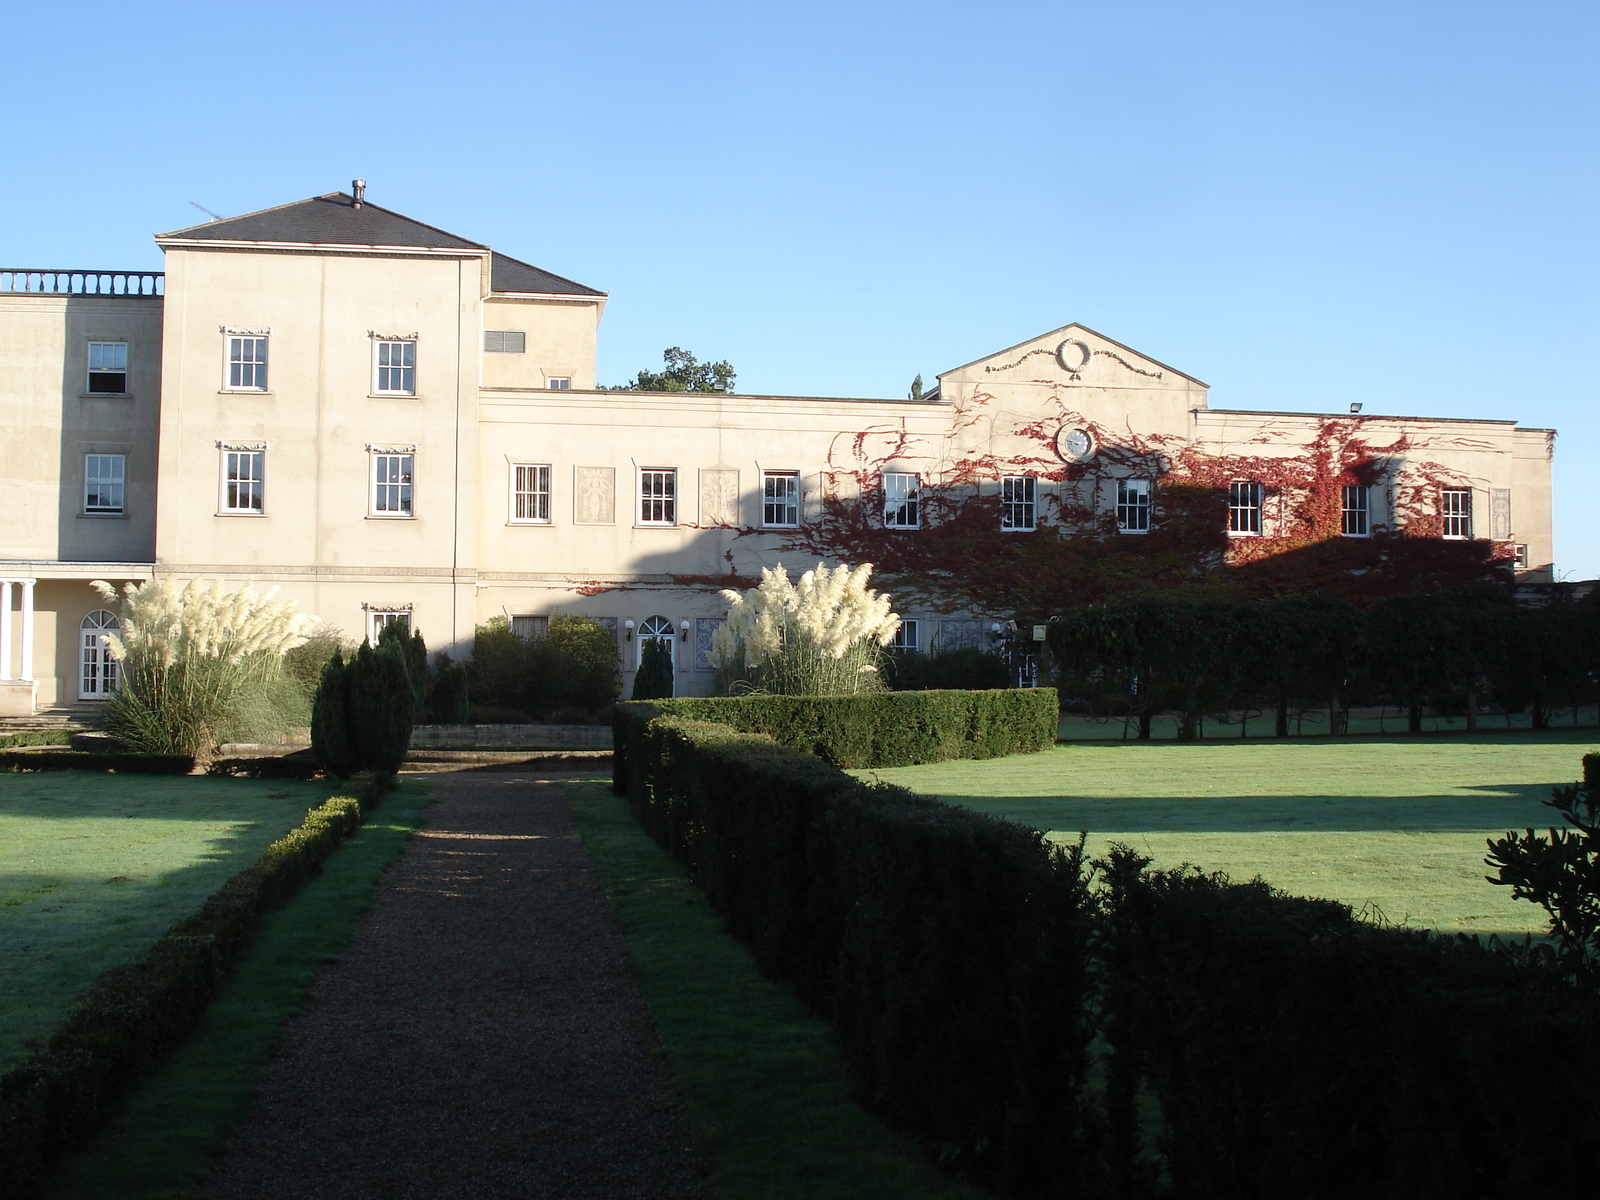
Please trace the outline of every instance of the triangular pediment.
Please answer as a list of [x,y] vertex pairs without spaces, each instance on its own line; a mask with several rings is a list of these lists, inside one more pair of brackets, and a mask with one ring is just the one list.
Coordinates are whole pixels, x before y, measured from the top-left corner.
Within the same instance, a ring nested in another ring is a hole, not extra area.
[[1067,383],[1090,383],[1108,386],[1156,386],[1164,383],[1208,387],[1205,383],[1084,326],[1075,322],[940,374],[940,380],[1015,382],[1038,380]]

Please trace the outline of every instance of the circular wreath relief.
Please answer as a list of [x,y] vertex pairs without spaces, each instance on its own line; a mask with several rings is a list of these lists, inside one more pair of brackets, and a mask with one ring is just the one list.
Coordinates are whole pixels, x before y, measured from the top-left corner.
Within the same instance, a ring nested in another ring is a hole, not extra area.
[[1080,374],[1088,365],[1092,358],[1093,351],[1087,343],[1079,339],[1068,338],[1058,345],[1055,354],[1058,362],[1062,369],[1072,375]]

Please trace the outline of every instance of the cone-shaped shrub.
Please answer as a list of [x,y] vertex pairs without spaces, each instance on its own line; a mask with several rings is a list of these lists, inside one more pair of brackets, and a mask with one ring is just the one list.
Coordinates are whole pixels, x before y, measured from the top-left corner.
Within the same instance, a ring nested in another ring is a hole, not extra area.
[[669,698],[673,695],[673,667],[671,650],[664,639],[651,638],[644,641],[641,649],[640,664],[635,676],[631,699],[638,700]]
[[380,631],[377,647],[381,650],[392,650],[400,655],[405,663],[416,703],[412,718],[413,723],[420,720],[427,687],[428,674],[426,644],[419,630],[408,637],[406,630],[401,624],[395,622],[385,625]]
[[466,724],[470,719],[470,714],[467,671],[464,663],[450,660],[441,654],[434,681],[431,703],[431,714],[433,722],[443,724]]
[[313,755],[328,771],[341,778],[348,778],[359,770],[361,765],[349,728],[348,709],[350,673],[345,666],[340,652],[336,651],[323,670],[313,703],[311,729]]
[[398,770],[408,747],[415,709],[415,696],[404,650],[387,646],[376,650],[364,642],[351,665],[348,709],[350,733],[362,766],[390,775]]

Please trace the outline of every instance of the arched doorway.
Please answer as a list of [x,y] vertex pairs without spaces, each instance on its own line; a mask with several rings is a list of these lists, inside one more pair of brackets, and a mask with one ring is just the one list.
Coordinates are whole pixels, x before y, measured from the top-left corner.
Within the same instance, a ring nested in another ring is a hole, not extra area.
[[119,664],[109,655],[105,640],[106,633],[115,631],[119,621],[116,615],[106,610],[97,610],[86,615],[80,623],[79,661],[80,665],[78,699],[104,699],[117,690],[120,676]]
[[638,637],[636,668],[641,664],[645,643],[649,641],[658,641],[665,644],[675,667],[675,646],[676,640],[671,620],[661,616],[651,616],[641,624]]

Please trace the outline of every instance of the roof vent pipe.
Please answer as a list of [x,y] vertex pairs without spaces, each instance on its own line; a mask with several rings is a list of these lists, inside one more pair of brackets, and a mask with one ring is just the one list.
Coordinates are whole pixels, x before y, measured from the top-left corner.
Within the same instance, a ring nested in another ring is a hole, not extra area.
[[366,181],[361,179],[356,179],[352,180],[353,198],[352,208],[361,209],[364,203],[364,193],[366,185]]

